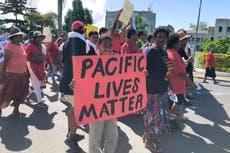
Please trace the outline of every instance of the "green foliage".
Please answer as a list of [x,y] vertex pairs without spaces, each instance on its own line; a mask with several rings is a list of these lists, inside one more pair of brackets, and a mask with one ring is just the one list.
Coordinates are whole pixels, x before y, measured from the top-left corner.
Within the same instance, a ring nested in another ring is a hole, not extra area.
[[0,24],[12,23],[19,27],[23,25],[24,24],[23,20],[19,19],[18,20],[18,15],[24,16],[28,10],[32,9],[26,6],[27,0],[6,0],[5,3],[0,3],[0,10],[2,15],[4,15],[12,13],[15,17],[15,19],[11,19],[5,18],[7,19],[2,19],[0,20]]
[[[199,25],[198,29],[201,30],[207,30],[207,23],[205,21],[201,21],[199,24]],[[196,30],[197,25],[196,24],[190,23],[190,29],[192,30]]]
[[65,17],[64,22],[65,20],[65,25],[63,26],[63,30],[67,32],[71,31],[71,25],[75,20],[79,20],[83,22],[85,24],[92,24],[93,22],[92,15],[92,11],[91,11],[86,8],[84,9],[82,5],[82,1],[80,0],[73,0],[72,4],[73,8],[72,11],[70,8],[67,12],[67,15]]
[[221,38],[214,41],[212,41],[207,38],[204,39],[202,46],[203,52],[207,52],[209,51],[211,47],[215,47],[215,53],[230,54],[230,38],[228,37],[223,37],[225,38]]
[[42,15],[41,13],[36,11],[37,10],[32,10],[28,12],[25,17],[25,24],[22,29],[25,32],[37,30],[41,31],[45,26],[49,26],[51,27],[51,31],[54,33],[56,33],[57,29],[55,23],[56,18],[57,20],[57,16],[56,14],[52,12],[48,13]]
[[[217,65],[216,68],[217,71],[228,72],[230,72],[230,54],[225,54],[215,53],[214,56],[215,56]],[[205,66],[205,58],[207,53],[199,53],[198,56],[198,66],[199,68],[203,68],[204,70]]]
[[135,18],[135,23],[137,31],[141,31],[141,30],[145,31],[145,30],[149,25],[145,23],[144,24],[143,17],[139,15],[136,15]]

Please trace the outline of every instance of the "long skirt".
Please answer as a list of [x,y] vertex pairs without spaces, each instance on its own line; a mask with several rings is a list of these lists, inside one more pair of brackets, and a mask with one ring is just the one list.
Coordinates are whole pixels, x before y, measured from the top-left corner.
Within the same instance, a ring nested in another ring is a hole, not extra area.
[[212,67],[210,70],[207,66],[206,68],[206,76],[209,77],[215,78],[216,77],[215,68]]
[[169,103],[168,94],[166,93],[162,94],[152,95],[150,97],[148,94],[148,101],[147,106],[144,111],[144,130],[145,132],[153,135],[154,136],[153,139],[158,139],[159,137],[159,135],[168,135],[172,132],[171,131],[169,123],[170,114],[169,107]]
[[29,83],[28,74],[27,72],[22,74],[12,73],[6,73],[6,78],[3,84],[3,88],[0,99],[0,108],[5,108],[11,104],[9,103],[13,100],[15,105],[18,105],[25,102],[25,100],[29,92]]

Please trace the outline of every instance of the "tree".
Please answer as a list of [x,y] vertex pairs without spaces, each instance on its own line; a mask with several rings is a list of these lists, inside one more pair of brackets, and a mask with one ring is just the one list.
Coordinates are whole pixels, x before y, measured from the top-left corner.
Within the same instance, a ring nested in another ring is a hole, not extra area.
[[[199,24],[198,29],[201,30],[207,30],[207,23],[205,21],[201,21]],[[196,30],[196,26],[198,25],[191,23],[190,24],[190,29],[195,30]]]
[[144,24],[143,17],[139,15],[136,15],[135,18],[135,23],[137,31],[139,31],[143,30],[144,31],[149,25],[145,23]]
[[52,12],[48,13],[42,15],[41,13],[36,11],[37,10],[33,10],[29,11],[26,15],[24,19],[25,19],[25,24],[22,29],[23,30],[26,32],[31,31],[37,30],[42,31],[43,27],[48,26],[50,26],[53,33],[57,33],[57,29],[55,24],[57,17],[57,15],[56,14]]
[[223,37],[225,38],[220,38],[214,41],[212,41],[207,38],[204,39],[202,46],[203,52],[207,52],[209,51],[211,47],[215,47],[215,52],[218,53],[226,54],[227,52],[229,55],[230,51],[230,38],[228,37]]
[[15,17],[15,19],[6,19],[0,20],[0,24],[10,23],[14,23],[15,25],[19,27],[23,25],[23,20],[18,18],[19,15],[24,16],[28,10],[32,9],[31,8],[27,8],[26,6],[27,2],[27,0],[6,0],[5,3],[0,3],[0,6],[1,14],[4,15],[12,13]]
[[68,31],[72,30],[70,28],[72,23],[76,20],[79,20],[86,24],[91,24],[93,23],[92,14],[91,16],[92,12],[93,11],[91,11],[86,8],[84,10],[82,3],[82,1],[80,0],[73,0],[72,4],[73,8],[72,11],[70,8],[67,12],[67,15],[65,17],[65,25],[63,27],[64,31],[68,32]]

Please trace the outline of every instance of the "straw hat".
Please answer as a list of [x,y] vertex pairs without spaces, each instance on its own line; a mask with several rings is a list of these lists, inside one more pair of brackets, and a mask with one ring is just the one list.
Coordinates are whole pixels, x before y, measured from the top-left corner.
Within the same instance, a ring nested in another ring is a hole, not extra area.
[[179,36],[179,40],[182,41],[183,40],[191,37],[191,35],[187,35],[182,31],[178,31],[180,32],[177,32]]
[[10,38],[14,36],[20,35],[24,35],[26,33],[21,32],[21,29],[17,27],[12,27],[10,30],[8,38]]
[[45,39],[46,36],[44,35],[39,31],[34,31],[32,36],[33,38],[41,36],[43,40],[44,39]]

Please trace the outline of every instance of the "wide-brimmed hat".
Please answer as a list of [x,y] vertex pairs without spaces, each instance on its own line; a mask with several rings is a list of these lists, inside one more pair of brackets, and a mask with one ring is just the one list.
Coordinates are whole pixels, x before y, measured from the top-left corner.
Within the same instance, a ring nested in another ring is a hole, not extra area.
[[84,30],[84,23],[78,20],[76,21],[75,21],[72,23],[71,30],[79,30],[81,26],[83,29],[81,30]]
[[21,29],[17,27],[12,27],[10,30],[8,38],[10,38],[17,35],[23,35],[26,33],[21,32]]
[[34,31],[32,36],[33,38],[38,37],[40,37],[41,35],[42,39],[45,39],[46,36],[44,35],[39,31]]
[[183,40],[191,37],[191,35],[188,35],[183,32],[184,31],[180,31],[178,32],[177,32],[179,36],[179,40],[182,41]]

